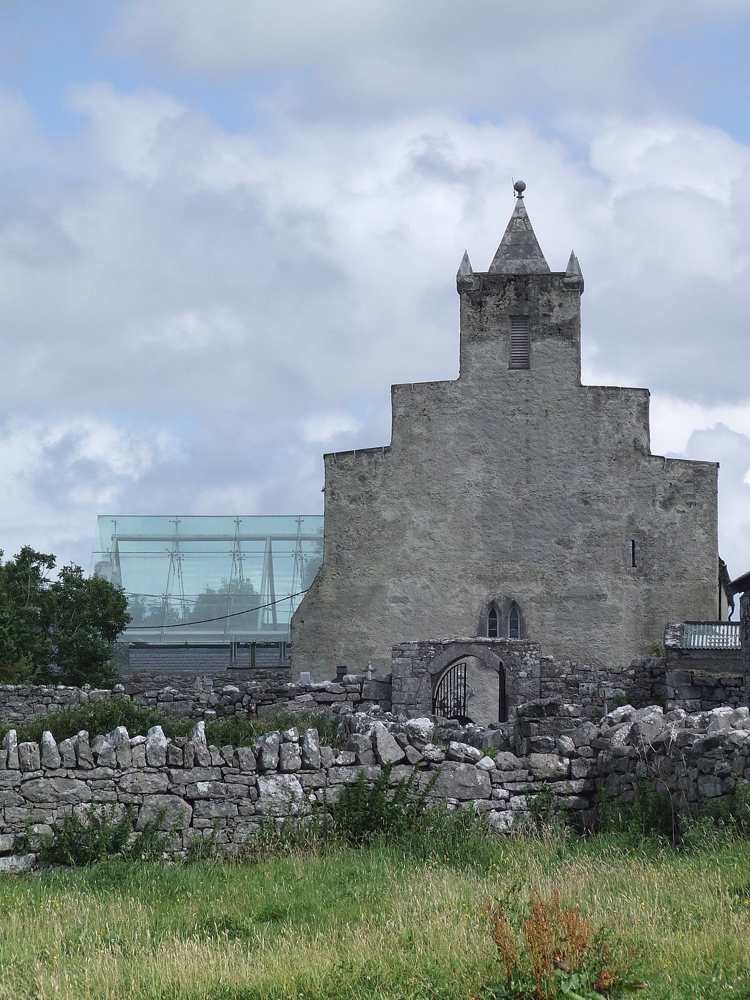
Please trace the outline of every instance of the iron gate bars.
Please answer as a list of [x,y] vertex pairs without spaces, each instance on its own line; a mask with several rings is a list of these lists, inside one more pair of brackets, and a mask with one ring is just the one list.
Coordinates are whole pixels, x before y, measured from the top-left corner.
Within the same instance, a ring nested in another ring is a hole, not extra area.
[[467,704],[466,661],[461,661],[454,664],[446,670],[436,687],[434,692],[432,710],[434,715],[443,718],[465,718],[467,714]]

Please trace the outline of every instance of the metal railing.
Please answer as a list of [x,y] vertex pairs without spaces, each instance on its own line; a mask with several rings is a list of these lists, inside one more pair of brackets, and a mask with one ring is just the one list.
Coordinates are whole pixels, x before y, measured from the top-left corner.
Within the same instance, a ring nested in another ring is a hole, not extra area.
[[682,623],[679,646],[684,649],[741,649],[740,622],[714,621],[692,621]]

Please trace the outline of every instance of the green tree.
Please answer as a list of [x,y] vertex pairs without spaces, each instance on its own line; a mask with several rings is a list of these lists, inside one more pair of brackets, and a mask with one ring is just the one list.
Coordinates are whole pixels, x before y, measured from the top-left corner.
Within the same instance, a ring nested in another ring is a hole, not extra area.
[[0,679],[7,681],[29,678],[48,668],[53,656],[53,647],[50,631],[52,616],[52,606],[49,590],[49,575],[55,564],[55,556],[38,552],[25,545],[15,558],[3,563],[0,549]]
[[[256,607],[261,603],[260,597],[249,580],[233,581],[225,580],[215,589],[209,586],[196,598],[192,608],[188,613],[186,621],[198,621],[223,616]],[[245,614],[237,614],[229,620],[229,628],[253,631],[258,628],[260,611],[250,611]],[[223,623],[218,621],[217,626],[221,628]]]
[[101,578],[85,578],[81,567],[71,565],[62,567],[56,579],[49,579],[56,562],[52,554],[39,553],[26,546],[12,559],[0,564],[0,678],[7,681],[28,679],[78,685],[85,683],[104,684],[114,680],[111,661],[115,640],[129,622],[126,599],[122,589]]
[[54,614],[51,631],[56,671],[63,683],[77,685],[115,681],[111,660],[115,642],[130,620],[127,610],[127,600],[122,590],[101,577],[85,577],[80,566],[68,565],[61,568],[57,579],[50,585]]

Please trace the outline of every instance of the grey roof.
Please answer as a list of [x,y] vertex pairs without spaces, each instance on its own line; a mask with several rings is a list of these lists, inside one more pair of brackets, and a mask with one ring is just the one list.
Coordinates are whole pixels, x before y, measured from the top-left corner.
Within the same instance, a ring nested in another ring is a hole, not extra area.
[[523,198],[519,197],[502,239],[489,268],[489,273],[516,274],[535,274],[550,273],[550,269],[545,259],[534,232],[524,204]]

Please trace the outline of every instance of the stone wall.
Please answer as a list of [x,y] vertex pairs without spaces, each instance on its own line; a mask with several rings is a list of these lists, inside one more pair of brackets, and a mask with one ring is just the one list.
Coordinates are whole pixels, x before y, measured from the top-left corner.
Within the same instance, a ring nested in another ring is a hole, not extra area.
[[1,793],[0,850],[12,853],[16,836],[22,833],[46,834],[67,815],[101,805],[135,808],[138,828],[154,818],[171,835],[170,850],[177,855],[187,850],[192,840],[212,832],[231,851],[256,832],[262,819],[309,815],[316,807],[325,809],[361,771],[372,782],[385,764],[392,765],[392,782],[414,775],[427,788],[432,799],[484,813],[498,829],[506,829],[527,806],[525,794],[551,782],[561,809],[582,810],[590,805],[583,793],[594,788],[589,778],[571,779],[571,757],[533,753],[523,762],[511,752],[499,752],[494,759],[473,746],[455,741],[442,748],[432,742],[433,726],[429,720],[414,720],[393,732],[382,722],[352,715],[346,750],[320,747],[316,729],[267,734],[252,748],[215,747],[206,745],[204,723],[197,723],[191,738],[168,740],[157,725],[144,736],[131,737],[123,727],[91,739],[86,732],[57,744],[47,732],[40,743],[17,743],[14,730],[6,735],[0,753],[0,783]]
[[396,644],[392,650],[393,710],[408,715],[431,714],[433,685],[450,663],[463,657],[485,657],[504,673],[505,684],[506,718],[513,721],[519,704],[542,699],[552,699],[581,706],[586,718],[599,719],[611,708],[624,703],[640,707],[665,701],[665,659],[658,657],[640,657],[626,667],[616,668],[584,664],[542,655],[539,644],[526,640],[470,638],[452,638]]
[[226,675],[198,677],[179,676],[174,685],[149,687],[150,676],[134,675],[112,689],[96,689],[43,685],[0,685],[0,722],[17,723],[91,701],[99,701],[116,697],[132,698],[138,704],[156,709],[166,714],[198,719],[242,715],[262,715],[272,711],[309,712],[352,710],[376,706],[385,710],[391,707],[390,679],[377,681],[349,674],[340,682],[324,682],[308,684],[293,684],[283,680],[239,680],[235,683],[227,683]]
[[[540,681],[540,650],[538,644],[524,640],[490,639],[473,637],[411,642],[392,646],[392,706],[394,712],[412,716],[432,714],[433,683],[452,662],[468,657],[477,661],[484,661],[487,669],[500,672],[504,680],[506,713],[507,718],[513,720],[517,704],[539,697]],[[494,721],[501,721],[497,713]]]
[[636,783],[642,779],[654,784],[657,790],[668,794],[677,815],[699,811],[711,801],[731,798],[739,782],[750,782],[750,713],[747,707],[732,708],[725,706],[707,712],[690,715],[679,709],[667,713],[655,708],[642,710],[640,714],[628,708],[618,709],[603,721],[602,730],[591,742],[599,751],[597,757],[597,782],[606,798],[627,802],[634,797]]
[[748,700],[745,681],[746,673],[742,648],[686,648],[683,644],[683,633],[685,626],[679,622],[668,624],[665,630],[664,643],[666,657],[664,701],[667,707],[681,707],[689,711],[704,711],[724,705],[735,706],[746,704]]
[[650,656],[634,659],[627,667],[605,667],[578,663],[568,660],[556,661],[553,657],[543,656],[540,662],[540,698],[561,698],[564,702],[578,704],[584,707],[588,719],[598,719],[612,708],[625,703],[630,704],[637,708],[665,701],[665,661],[663,657]]
[[[506,831],[528,816],[533,795],[548,789],[556,809],[582,825],[592,822],[599,791],[622,800],[632,799],[635,782],[643,776],[668,789],[679,812],[733,794],[738,781],[750,779],[750,711],[727,708],[690,716],[679,709],[666,714],[657,706],[635,709],[629,706],[611,711],[599,724],[568,717],[567,732],[520,736],[515,749],[495,749],[491,754],[472,744],[454,739],[438,746],[431,720],[383,721],[356,712],[344,721],[344,750],[321,746],[316,729],[265,734],[253,747],[215,747],[206,744],[204,722],[196,723],[191,738],[167,739],[159,726],[132,738],[124,727],[92,738],[84,731],[57,744],[47,732],[40,743],[18,743],[14,730],[5,735],[0,753],[0,852],[11,856],[19,834],[45,835],[66,816],[101,806],[134,809],[137,829],[154,819],[169,836],[169,852],[182,855],[194,839],[212,835],[231,853],[255,833],[263,820],[305,816],[327,808],[361,772],[370,783],[389,765],[391,782],[412,778],[434,801],[482,814],[495,830]],[[519,718],[528,719],[535,713],[519,705]],[[4,858],[0,870],[17,862]]]
[[742,657],[742,662],[748,703],[750,703],[750,592],[742,595],[740,603],[740,630]]
[[689,711],[705,711],[722,706],[736,707],[746,703],[745,678],[738,651],[690,650],[687,655],[669,662],[666,674],[666,704],[668,708],[681,707]]

